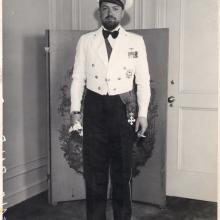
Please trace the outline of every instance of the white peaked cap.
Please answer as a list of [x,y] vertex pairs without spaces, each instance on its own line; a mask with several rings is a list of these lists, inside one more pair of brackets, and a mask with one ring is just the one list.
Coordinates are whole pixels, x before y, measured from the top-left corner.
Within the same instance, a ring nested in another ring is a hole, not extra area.
[[130,9],[130,7],[131,9],[134,3],[134,0],[126,0],[125,9],[126,10]]
[[[126,10],[130,9],[133,5],[134,4],[134,0],[121,0],[121,1],[124,5],[125,10]],[[100,1],[101,0],[97,0],[98,4]]]

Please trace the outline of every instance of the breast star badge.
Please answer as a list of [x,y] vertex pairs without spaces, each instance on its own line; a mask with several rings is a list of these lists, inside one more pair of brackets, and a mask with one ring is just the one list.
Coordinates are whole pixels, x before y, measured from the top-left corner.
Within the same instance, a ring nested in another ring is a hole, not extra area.
[[130,79],[133,75],[133,71],[131,70],[127,70],[126,74],[126,78]]

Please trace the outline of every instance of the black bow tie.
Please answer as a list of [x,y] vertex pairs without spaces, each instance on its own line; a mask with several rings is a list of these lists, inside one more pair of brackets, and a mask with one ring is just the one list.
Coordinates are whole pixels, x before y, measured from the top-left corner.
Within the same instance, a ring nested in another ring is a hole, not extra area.
[[102,32],[105,39],[107,39],[109,35],[113,36],[111,37],[115,39],[118,37],[119,31],[115,31],[111,32],[103,29]]

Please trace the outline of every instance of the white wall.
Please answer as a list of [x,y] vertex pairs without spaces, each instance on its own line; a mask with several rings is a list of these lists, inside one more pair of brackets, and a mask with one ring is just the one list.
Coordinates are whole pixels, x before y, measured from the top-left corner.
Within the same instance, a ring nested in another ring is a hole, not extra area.
[[45,31],[49,26],[49,6],[48,1],[42,0],[8,0],[3,2],[3,53],[4,57],[3,64],[3,95],[5,100],[3,109],[4,113],[3,124],[4,122],[4,134],[8,140],[3,144],[6,151],[6,159],[4,163],[7,168],[7,172],[4,176],[4,191],[6,194],[5,201],[11,206],[20,202],[46,189],[47,187],[46,175],[47,171],[47,133],[46,94],[46,84],[45,61],[44,51],[45,41]]

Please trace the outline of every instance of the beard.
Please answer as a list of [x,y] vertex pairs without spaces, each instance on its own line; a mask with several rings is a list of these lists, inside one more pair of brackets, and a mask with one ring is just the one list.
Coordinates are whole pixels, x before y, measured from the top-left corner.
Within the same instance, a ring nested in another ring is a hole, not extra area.
[[102,24],[106,29],[111,31],[112,30],[116,28],[119,24],[119,23],[114,17],[110,16],[107,17],[102,20]]

